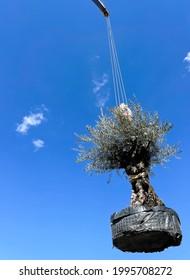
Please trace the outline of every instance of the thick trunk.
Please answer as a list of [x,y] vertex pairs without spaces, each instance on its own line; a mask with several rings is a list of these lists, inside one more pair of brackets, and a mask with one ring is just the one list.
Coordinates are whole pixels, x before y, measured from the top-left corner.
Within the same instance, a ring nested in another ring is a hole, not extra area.
[[132,187],[131,206],[135,206],[144,205],[152,207],[157,206],[164,205],[164,204],[160,198],[158,197],[150,183],[148,173],[142,161],[134,166],[129,166],[126,168],[126,172],[129,177],[129,180],[132,185]]

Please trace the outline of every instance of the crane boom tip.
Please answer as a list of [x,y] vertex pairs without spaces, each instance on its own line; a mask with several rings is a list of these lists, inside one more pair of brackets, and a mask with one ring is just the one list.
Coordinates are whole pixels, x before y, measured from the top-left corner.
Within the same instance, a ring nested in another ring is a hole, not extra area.
[[97,6],[101,11],[105,17],[108,17],[109,15],[109,13],[106,8],[104,4],[99,0],[92,0]]
[[105,17],[109,17],[110,14],[109,13],[106,9],[103,11],[102,12]]

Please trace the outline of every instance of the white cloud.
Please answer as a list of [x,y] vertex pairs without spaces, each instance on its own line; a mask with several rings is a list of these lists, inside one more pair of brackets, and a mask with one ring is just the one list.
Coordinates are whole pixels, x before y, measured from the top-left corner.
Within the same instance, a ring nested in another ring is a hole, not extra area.
[[188,52],[186,58],[185,56],[184,61],[188,61],[186,62],[190,63],[190,52]]
[[16,131],[22,134],[26,134],[32,125],[33,126],[37,126],[41,124],[41,122],[45,120],[45,118],[42,112],[38,113],[31,113],[30,115],[26,116],[24,116],[22,123],[17,126]]
[[188,64],[187,68],[190,73],[190,52],[188,52],[186,58],[185,56],[184,61],[188,63]]
[[109,76],[105,73],[104,73],[101,78],[93,78],[93,82],[94,86],[93,88],[93,92],[96,96],[96,105],[99,107],[104,107],[109,98],[109,89],[108,89],[105,87],[109,81]]
[[93,55],[91,58],[91,61],[96,62],[100,59],[100,57],[97,53],[97,55]]
[[109,77],[105,72],[102,77],[99,79],[93,79],[94,88],[93,89],[93,93],[97,93],[98,92],[107,84],[109,80]]
[[33,142],[31,143],[33,143],[35,147],[35,151],[37,151],[39,149],[44,147],[44,141],[39,139],[35,139],[37,140],[33,140]]
[[96,96],[96,100],[97,98],[96,105],[101,108],[104,107],[109,98],[110,94],[109,95],[109,91],[106,91],[100,94],[99,92]]

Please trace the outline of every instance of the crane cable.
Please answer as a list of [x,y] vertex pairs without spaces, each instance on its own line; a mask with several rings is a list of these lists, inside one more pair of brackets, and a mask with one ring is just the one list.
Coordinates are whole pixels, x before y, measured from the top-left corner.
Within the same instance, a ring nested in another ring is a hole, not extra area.
[[108,38],[110,54],[111,62],[112,73],[114,89],[115,96],[116,106],[118,106],[122,103],[127,104],[127,100],[126,93],[123,80],[120,66],[116,48],[112,30],[111,25],[110,18],[108,17],[106,17],[107,27]]

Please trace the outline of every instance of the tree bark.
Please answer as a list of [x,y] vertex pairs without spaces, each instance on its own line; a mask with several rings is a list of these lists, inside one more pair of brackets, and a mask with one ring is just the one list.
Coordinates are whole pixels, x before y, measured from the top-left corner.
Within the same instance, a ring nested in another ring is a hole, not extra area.
[[148,173],[143,162],[141,160],[141,162],[137,164],[134,166],[128,166],[125,170],[128,176],[129,176],[129,180],[132,185],[132,193],[130,206],[138,206],[143,205],[152,207],[161,205],[164,206],[164,204],[160,198],[158,196],[151,185],[149,179]]

